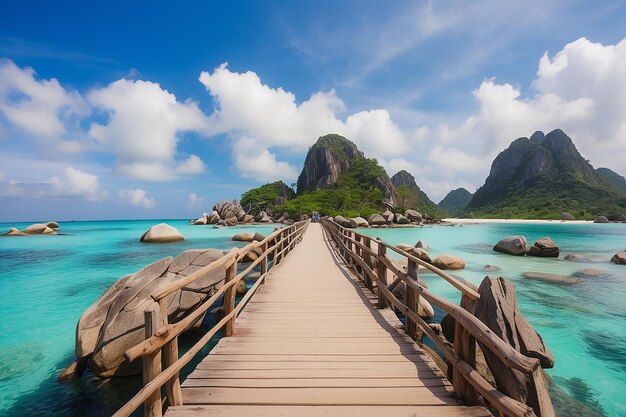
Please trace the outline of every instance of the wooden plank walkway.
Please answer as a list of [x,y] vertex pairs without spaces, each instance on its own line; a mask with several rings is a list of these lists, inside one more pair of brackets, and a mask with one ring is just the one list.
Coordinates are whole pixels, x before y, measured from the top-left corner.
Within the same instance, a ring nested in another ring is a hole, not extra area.
[[361,286],[346,270],[332,251],[319,224],[311,224],[302,242],[277,266],[270,271],[266,281],[237,320],[234,336],[221,339],[219,343],[182,385],[183,406],[169,407],[165,417],[230,416],[252,417],[277,416],[316,417],[321,416],[355,417],[360,416],[468,416],[475,417],[492,416],[485,408],[459,406],[452,393],[452,387],[428,356],[399,330],[400,323],[390,309],[377,310],[375,297]]

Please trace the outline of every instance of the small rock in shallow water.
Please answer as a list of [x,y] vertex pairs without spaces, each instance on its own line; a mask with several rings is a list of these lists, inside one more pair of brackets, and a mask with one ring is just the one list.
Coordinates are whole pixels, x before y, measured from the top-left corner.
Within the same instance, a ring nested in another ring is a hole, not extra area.
[[572,273],[573,278],[574,277],[585,278],[605,278],[610,276],[614,274],[604,270],[590,268],[586,268]]
[[626,250],[622,250],[616,254],[611,258],[611,262],[621,265],[626,265]]
[[501,270],[502,269],[497,266],[491,265],[485,265],[483,268],[484,271],[489,272],[496,272]]
[[604,257],[596,255],[587,255],[579,253],[570,253],[563,258],[569,261],[579,262],[598,263],[608,261]]

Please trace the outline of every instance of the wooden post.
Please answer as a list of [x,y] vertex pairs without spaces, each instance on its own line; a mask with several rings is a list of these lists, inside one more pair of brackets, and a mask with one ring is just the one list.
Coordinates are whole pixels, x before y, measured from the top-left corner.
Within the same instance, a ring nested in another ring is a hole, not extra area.
[[[476,342],[474,337],[457,321],[455,325],[454,346],[454,350],[462,360],[469,364],[472,368],[476,369]],[[453,370],[453,388],[458,398],[462,400],[468,405],[472,405],[477,404],[477,393],[473,386],[467,382],[456,367]],[[463,308],[473,313],[473,301],[465,295],[463,295],[460,304]]]
[[[236,286],[231,286],[224,294],[224,314],[226,315],[230,314],[234,310],[235,304]],[[236,278],[236,269],[237,263],[233,261],[233,264],[226,269],[225,283],[229,282]],[[225,324],[224,331],[224,335],[228,337],[233,335],[236,317],[234,316]]]
[[383,293],[380,289],[381,286],[387,287],[387,268],[381,260],[386,256],[386,248],[379,239],[377,243],[378,251],[378,256],[376,269],[378,281],[377,284],[379,288],[378,293],[378,308],[386,308],[389,304]]
[[261,247],[262,250],[264,254],[262,259],[260,263],[260,269],[261,275],[265,274],[267,271],[268,262],[268,258],[269,254],[265,254],[268,248],[268,245],[266,241]]
[[[154,353],[143,356],[143,382],[144,386],[158,376],[161,372],[161,350],[158,350]],[[144,417],[162,417],[161,389],[158,389],[144,401]],[[144,311],[145,328],[145,339],[151,338],[161,325],[159,310],[155,305],[154,308]]]
[[[354,267],[356,272],[361,275],[361,280],[364,280],[362,268],[355,262],[354,263]],[[356,244],[354,244],[354,251],[353,249],[354,255],[355,253],[357,257],[361,257],[362,253],[361,252],[361,248]],[[355,240],[360,243],[361,239],[360,236],[355,233],[353,235]]]
[[[182,394],[180,384],[179,374],[177,371],[171,379],[167,381],[165,385],[166,397],[170,406],[177,406],[182,405]],[[164,360],[165,368],[169,368],[171,366],[179,359],[178,352],[178,338],[176,337],[164,346]],[[162,327],[167,326],[168,322],[168,297],[165,297],[159,300],[159,309]]]
[[[363,251],[363,258],[365,262],[366,265],[371,269],[372,269],[372,265],[371,256],[368,251]],[[366,273],[365,272],[364,277],[366,287],[372,291],[373,291],[373,284],[370,275]],[[371,249],[371,239],[368,237],[364,237],[363,240],[364,245],[369,249]]]
[[[405,285],[405,302],[408,309],[416,313],[418,312],[418,295],[412,287]],[[409,280],[413,280],[417,282],[417,267],[416,263],[412,260],[408,258],[407,271],[407,277]],[[406,317],[406,332],[409,336],[415,340],[417,339],[417,324],[412,320]]]

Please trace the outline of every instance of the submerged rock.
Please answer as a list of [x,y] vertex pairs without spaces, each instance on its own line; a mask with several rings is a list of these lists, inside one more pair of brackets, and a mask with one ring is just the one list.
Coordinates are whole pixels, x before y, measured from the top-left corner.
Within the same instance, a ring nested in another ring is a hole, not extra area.
[[161,223],[153,226],[141,236],[140,241],[146,243],[166,243],[180,241],[184,240],[184,238],[180,232],[175,228],[165,223]]
[[16,228],[11,228],[10,230],[3,234],[3,236],[27,236],[27,234],[22,232]]
[[499,252],[517,256],[521,256],[525,255],[528,250],[528,244],[526,238],[523,236],[511,236],[503,239],[498,242],[493,248],[493,250]]
[[606,259],[604,257],[596,255],[590,255],[578,253],[570,253],[563,258],[566,260],[575,262],[598,263],[606,262]]
[[485,265],[483,268],[484,271],[489,272],[496,272],[501,270],[501,268],[497,266],[491,265]]
[[605,278],[610,276],[614,274],[604,270],[590,268],[586,268],[575,272],[571,274],[573,277],[584,278]]
[[526,272],[523,274],[524,278],[539,280],[552,283],[569,285],[579,283],[584,281],[584,279],[576,277],[567,276],[555,274],[535,272]]

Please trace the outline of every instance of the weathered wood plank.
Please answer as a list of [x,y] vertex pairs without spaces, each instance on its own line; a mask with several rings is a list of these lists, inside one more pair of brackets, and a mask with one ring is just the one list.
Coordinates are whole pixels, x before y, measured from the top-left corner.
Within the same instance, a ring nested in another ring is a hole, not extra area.
[[244,378],[236,379],[212,378],[189,378],[183,383],[183,387],[227,387],[234,388],[238,387],[247,388],[320,388],[341,387],[345,388],[370,387],[422,387],[449,386],[450,383],[439,378],[429,378],[425,379],[409,378],[380,378],[376,379],[368,378],[359,379],[355,378],[327,378],[323,379],[297,378],[263,379]]
[[184,404],[253,404],[261,405],[265,404],[288,405],[449,405],[456,405],[456,401],[451,397],[451,388],[446,386],[438,387],[407,387],[343,388],[339,387],[325,388],[235,388],[214,387],[212,388],[192,387],[183,388],[183,398]]
[[272,406],[246,405],[205,405],[201,406],[191,406],[173,407],[168,410],[167,417],[285,417],[289,416],[308,417],[418,417],[424,416],[445,417],[491,417],[491,414],[481,407],[447,406],[370,406]]

